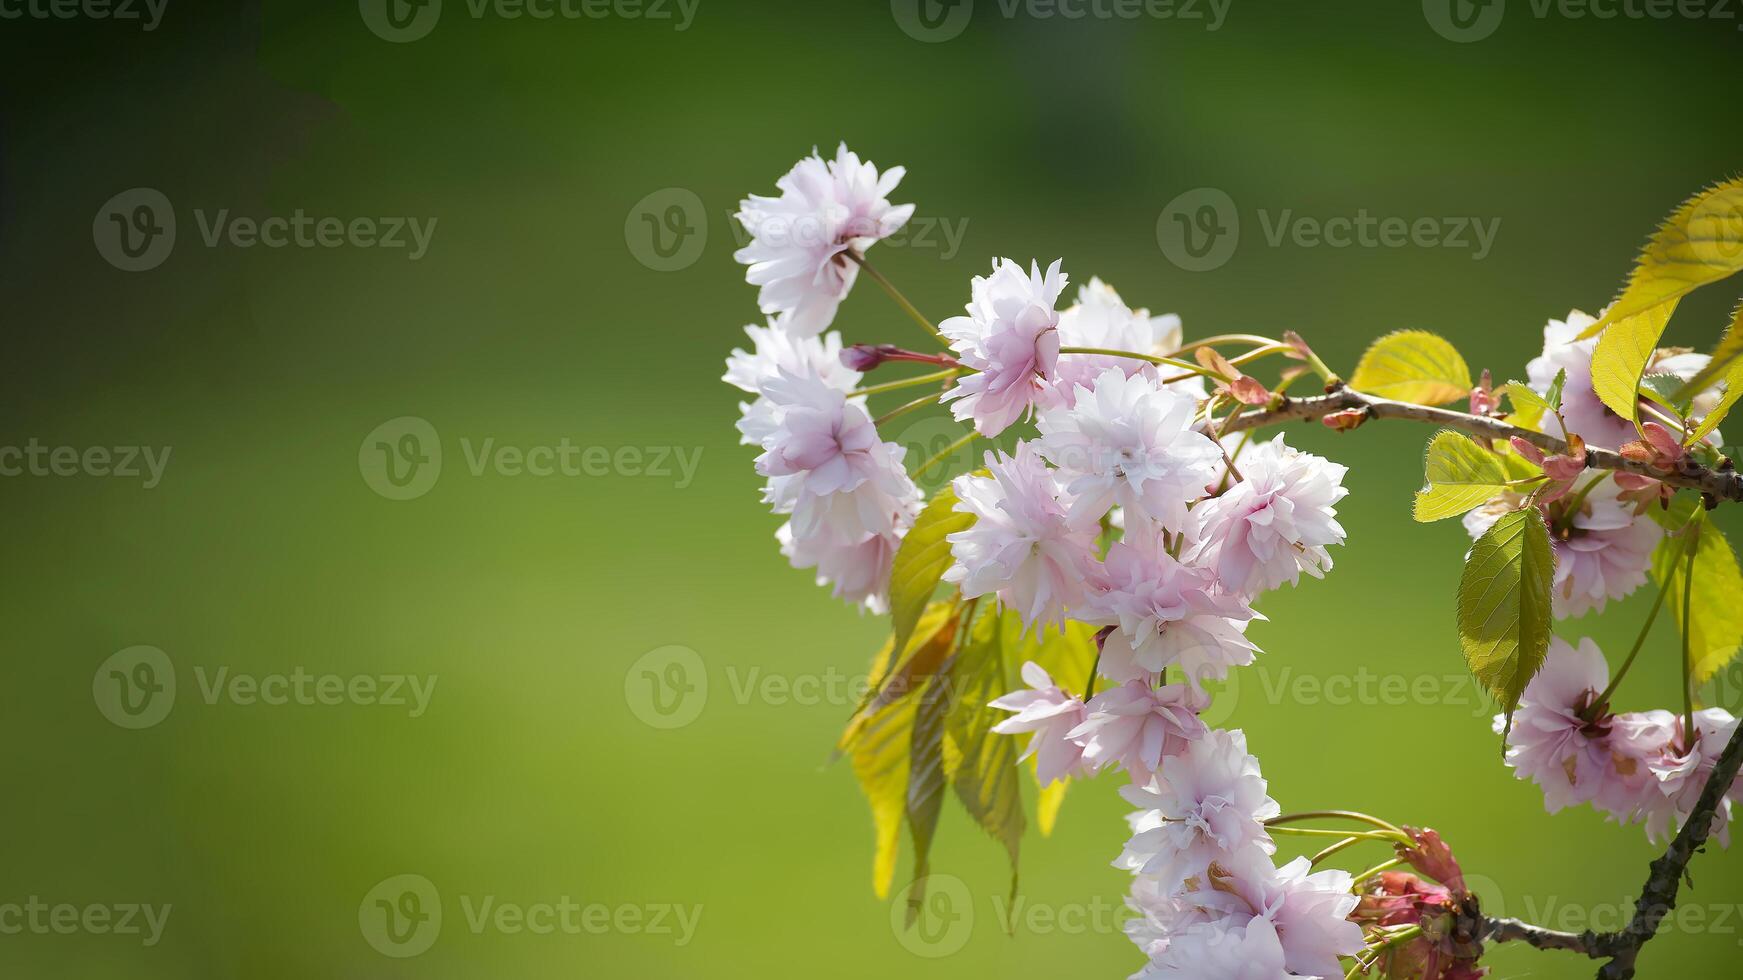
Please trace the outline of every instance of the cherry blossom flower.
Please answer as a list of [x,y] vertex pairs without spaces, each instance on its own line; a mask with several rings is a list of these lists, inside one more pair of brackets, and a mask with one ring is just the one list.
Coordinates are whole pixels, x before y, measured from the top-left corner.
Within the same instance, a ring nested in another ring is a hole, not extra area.
[[[1569,312],[1566,320],[1550,320],[1544,328],[1544,345],[1542,354],[1527,363],[1528,385],[1540,395],[1546,395],[1559,372],[1566,371],[1562,395],[1561,414],[1570,429],[1591,444],[1614,449],[1637,437],[1633,425],[1606,407],[1594,390],[1591,365],[1598,337],[1577,340],[1578,335],[1596,322],[1595,318],[1579,310]],[[1543,423],[1547,433],[1565,439],[1567,434],[1554,416],[1546,414]]]
[[1280,814],[1280,807],[1267,794],[1257,759],[1248,753],[1244,732],[1215,730],[1188,746],[1183,754],[1164,758],[1152,784],[1125,786],[1121,795],[1148,813],[1133,826],[1142,828],[1128,841],[1117,865],[1155,878],[1160,887],[1170,891],[1204,875],[1213,861],[1227,863],[1247,848],[1268,856],[1276,850],[1263,822]]
[[995,436],[1040,405],[1051,404],[1057,396],[1054,386],[1060,343],[1056,302],[1067,281],[1056,259],[1044,274],[1034,262],[1027,274],[1011,259],[995,260],[991,276],[973,278],[967,316],[951,317],[938,325],[960,361],[975,371],[958,379],[957,384],[943,396],[958,421],[970,420],[981,435]]
[[840,303],[854,283],[859,267],[846,255],[850,250],[861,254],[905,225],[914,211],[914,205],[892,205],[887,198],[905,174],[904,168],[894,167],[880,173],[870,162],[863,162],[842,143],[833,160],[825,161],[815,151],[776,182],[780,197],[747,196],[737,217],[753,240],[734,254],[735,260],[748,266],[745,279],[759,289],[759,306],[765,314],[784,314],[780,325],[799,336],[815,336],[833,321]]
[[[1681,719],[1677,719],[1675,736],[1662,754],[1649,764],[1662,796],[1647,813],[1648,837],[1656,843],[1667,841],[1690,816],[1720,756],[1737,728],[1738,720],[1721,708],[1709,708],[1694,713],[1696,738],[1684,751]],[[1741,777],[1727,792],[1714,813],[1712,831],[1722,845],[1728,847],[1733,804],[1743,786]]]
[[748,324],[744,329],[754,345],[751,352],[736,347],[728,358],[726,372],[722,380],[742,390],[759,396],[753,403],[740,403],[741,418],[738,427],[742,434],[741,443],[759,445],[776,429],[775,405],[762,396],[763,386],[783,373],[814,377],[833,388],[847,393],[859,385],[862,375],[844,365],[840,357],[842,346],[840,335],[833,331],[821,337],[797,337],[773,318],[766,328]]
[[1610,732],[1608,741],[1611,757],[1592,799],[1593,806],[1621,824],[1645,821],[1650,825],[1664,798],[1654,768],[1672,748],[1681,733],[1680,718],[1668,710],[1616,714],[1605,720]]
[[1040,454],[1061,470],[1069,491],[1077,497],[1072,509],[1076,518],[1098,519],[1115,505],[1179,531],[1188,526],[1188,503],[1203,496],[1222,475],[1223,453],[1216,443],[1191,427],[1197,407],[1191,396],[1163,388],[1156,379],[1109,367],[1091,380],[1091,386],[1076,385],[1073,407],[1058,406],[1041,411],[1038,421]]
[[1282,436],[1256,445],[1240,462],[1241,480],[1224,493],[1196,507],[1203,521],[1188,562],[1214,568],[1225,589],[1249,595],[1298,581],[1301,571],[1320,578],[1333,565],[1326,546],[1344,542],[1345,532],[1335,519],[1335,504],[1348,493],[1341,483],[1348,468],[1287,446]]
[[1087,720],[1066,735],[1084,745],[1083,764],[1092,773],[1117,764],[1138,781],[1146,780],[1158,769],[1163,758],[1182,753],[1190,743],[1204,736],[1207,728],[1197,714],[1208,706],[1208,698],[1187,685],[1177,684],[1154,687],[1142,681],[1132,681],[1096,695],[1087,705]]
[[911,522],[913,514],[909,513],[896,518],[896,531],[868,533],[857,541],[840,542],[832,535],[825,533],[806,538],[796,537],[790,520],[776,532],[781,552],[795,568],[811,568],[816,570],[816,583],[820,586],[831,586],[832,595],[841,600],[863,606],[867,612],[880,615],[888,611],[886,597],[894,555],[900,543],[900,534]]
[[1111,544],[1096,588],[1077,615],[1085,621],[1117,626],[1103,641],[1100,672],[1117,681],[1149,678],[1171,665],[1179,665],[1194,686],[1227,676],[1229,668],[1252,663],[1257,647],[1243,635],[1247,622],[1262,618],[1243,599],[1220,591],[1217,574],[1211,569],[1183,565],[1164,551],[1155,533],[1129,532],[1127,539]]
[[1042,622],[1063,623],[1066,610],[1083,599],[1083,584],[1092,569],[1095,522],[1073,521],[1054,477],[1030,442],[1018,443],[1015,457],[989,451],[985,457],[989,477],[962,476],[953,483],[959,500],[955,510],[976,516],[974,526],[948,536],[955,564],[944,573],[944,580],[958,585],[967,599],[996,592],[1003,603],[1017,611],[1027,626]]
[[[1608,726],[1584,717],[1594,700],[1609,684],[1609,669],[1601,650],[1587,637],[1575,647],[1559,637],[1552,637],[1543,667],[1526,686],[1508,732],[1505,758],[1517,778],[1532,780],[1543,789],[1547,811],[1553,814],[1565,807],[1593,800],[1610,774],[1612,753]],[[1505,716],[1496,716],[1495,732],[1507,730]]]
[[991,702],[992,707],[1017,713],[1012,717],[994,725],[992,731],[1002,734],[1033,733],[1022,758],[1037,757],[1037,780],[1044,786],[1078,773],[1083,752],[1082,746],[1066,735],[1086,720],[1085,705],[1081,699],[1067,694],[1058,687],[1046,670],[1032,660],[1022,666],[1022,678],[1031,690],[1013,692]]
[[[1173,314],[1150,316],[1147,310],[1128,308],[1115,289],[1095,276],[1078,291],[1076,303],[1060,314],[1058,328],[1062,346],[1089,347],[1155,355],[1169,354],[1183,346],[1181,319]],[[1060,394],[1068,403],[1074,399],[1074,386],[1093,387],[1094,380],[1109,368],[1117,367],[1127,375],[1145,374],[1159,378],[1158,370],[1143,359],[1093,354],[1061,354],[1057,370]],[[1199,400],[1206,396],[1202,376],[1195,375],[1173,383],[1170,388]]]
[[1196,924],[1174,935],[1157,958],[1130,980],[1300,980],[1286,969],[1286,954],[1274,923],[1265,918],[1254,918],[1241,925],[1232,925],[1226,920]]

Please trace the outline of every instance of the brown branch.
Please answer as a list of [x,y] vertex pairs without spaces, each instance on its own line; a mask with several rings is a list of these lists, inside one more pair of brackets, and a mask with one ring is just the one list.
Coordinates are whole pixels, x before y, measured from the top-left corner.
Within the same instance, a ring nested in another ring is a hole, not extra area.
[[[1325,395],[1302,398],[1286,398],[1276,407],[1244,413],[1232,419],[1226,431],[1234,432],[1297,420],[1321,419],[1340,412],[1360,413],[1356,424],[1365,419],[1403,419],[1439,425],[1493,439],[1521,438],[1551,453],[1565,453],[1568,447],[1563,440],[1488,417],[1382,398],[1339,386]],[[1608,449],[1588,448],[1585,463],[1590,468],[1627,472],[1656,479],[1672,486],[1697,490],[1716,499],[1743,503],[1743,474],[1730,468],[1728,460],[1719,470],[1706,467],[1685,456],[1672,471],[1661,470]]]
[[1635,975],[1635,962],[1642,947],[1655,935],[1663,919],[1675,908],[1678,892],[1690,860],[1702,848],[1713,827],[1714,816],[1743,766],[1743,726],[1739,726],[1717,761],[1696,804],[1664,855],[1651,863],[1650,874],[1636,903],[1636,912],[1628,927],[1617,933],[1570,933],[1553,931],[1509,918],[1481,918],[1478,934],[1484,942],[1524,942],[1536,948],[1573,951],[1595,959],[1609,959],[1597,975],[1597,980],[1631,980]]

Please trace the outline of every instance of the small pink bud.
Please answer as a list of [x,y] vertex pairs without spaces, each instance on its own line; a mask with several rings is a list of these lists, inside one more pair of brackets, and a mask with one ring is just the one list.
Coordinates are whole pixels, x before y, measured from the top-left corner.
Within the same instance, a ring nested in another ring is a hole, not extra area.
[[1322,422],[1328,427],[1337,431],[1346,431],[1355,429],[1364,423],[1368,417],[1368,411],[1363,408],[1353,408],[1329,414],[1322,418]]
[[843,349],[840,354],[840,361],[848,368],[862,373],[867,372],[880,365],[887,357],[885,349],[888,345],[855,344]]
[[1643,422],[1642,429],[1648,443],[1654,448],[1665,463],[1672,463],[1681,458],[1683,451],[1682,443],[1663,424],[1653,421]]
[[1518,436],[1510,438],[1510,445],[1520,456],[1541,467],[1545,461],[1545,455],[1539,447]]
[[1583,457],[1577,458],[1564,455],[1548,456],[1543,462],[1544,473],[1554,480],[1563,481],[1573,481],[1586,469]]
[[1228,387],[1230,392],[1237,401],[1249,405],[1263,405],[1269,402],[1271,398],[1271,393],[1261,382],[1249,376],[1242,376],[1233,380]]

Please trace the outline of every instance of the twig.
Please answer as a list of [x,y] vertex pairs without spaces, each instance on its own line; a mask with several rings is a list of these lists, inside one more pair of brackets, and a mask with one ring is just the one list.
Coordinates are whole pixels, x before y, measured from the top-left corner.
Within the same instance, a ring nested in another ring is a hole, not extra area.
[[[1404,419],[1449,427],[1492,439],[1519,437],[1551,453],[1565,453],[1568,447],[1563,440],[1493,418],[1382,398],[1339,386],[1325,395],[1302,398],[1285,398],[1278,407],[1243,413],[1232,420],[1227,431],[1234,432],[1296,420],[1323,418],[1334,413],[1356,410],[1373,419]],[[1660,470],[1607,449],[1588,448],[1585,463],[1589,468],[1622,471],[1656,479],[1671,486],[1694,489],[1720,500],[1743,502],[1743,474],[1731,469],[1708,469],[1685,455],[1671,471]]]

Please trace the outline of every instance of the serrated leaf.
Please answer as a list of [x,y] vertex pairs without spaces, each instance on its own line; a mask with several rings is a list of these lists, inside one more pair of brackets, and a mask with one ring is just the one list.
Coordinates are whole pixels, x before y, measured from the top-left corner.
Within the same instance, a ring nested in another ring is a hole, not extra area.
[[1673,374],[1656,373],[1645,375],[1641,380],[1640,395],[1651,400],[1661,408],[1678,418],[1685,417],[1690,406],[1676,397],[1683,383],[1681,378]]
[[1461,515],[1500,494],[1509,480],[1501,458],[1465,434],[1450,429],[1438,432],[1427,445],[1424,462],[1426,485],[1416,492],[1413,515],[1416,521],[1425,523]]
[[1712,353],[1708,364],[1695,374],[1678,393],[1679,398],[1686,397],[1691,398],[1704,390],[1721,377],[1729,375],[1732,367],[1743,355],[1743,300],[1732,312],[1731,323]]
[[1506,514],[1471,546],[1460,582],[1457,606],[1459,634],[1469,668],[1509,715],[1515,709],[1527,683],[1543,665],[1551,632],[1551,587],[1555,563],[1547,528],[1538,509],[1530,507]]
[[951,562],[951,547],[945,536],[967,529],[974,523],[974,515],[954,512],[958,499],[951,486],[945,486],[936,493],[904,537],[893,559],[889,595],[893,638],[898,647],[905,646]]
[[[1743,593],[1743,576],[1734,553],[1721,530],[1708,519],[1703,507],[1692,500],[1676,511],[1690,513],[1685,532],[1665,536],[1654,552],[1652,570],[1654,581],[1667,588],[1666,604],[1672,612],[1680,631],[1688,638],[1691,680],[1698,687],[1735,658],[1743,632],[1743,606],[1738,602]],[[1688,549],[1694,547],[1693,584],[1688,620],[1684,622],[1684,610]]]
[[1514,411],[1508,420],[1510,424],[1540,432],[1544,431],[1542,427],[1544,418],[1552,413],[1552,406],[1544,397],[1539,395],[1525,383],[1516,380],[1508,382],[1504,390],[1512,404]]
[[876,679],[866,690],[837,745],[837,754],[847,750],[861,725],[870,715],[918,690],[924,682],[942,663],[953,647],[961,607],[959,602],[954,600],[932,604],[927,607],[901,656],[895,656],[894,636],[874,656],[869,676]]
[[1448,341],[1428,331],[1404,330],[1385,335],[1373,343],[1363,355],[1349,383],[1355,389],[1384,397],[1430,405],[1444,404],[1468,397],[1473,386],[1466,361]]
[[1622,418],[1638,427],[1639,392],[1643,376],[1675,305],[1674,301],[1611,323],[1600,336],[1592,360],[1593,388],[1604,404]]
[[1616,324],[1659,310],[1666,321],[1677,302],[1695,289],[1743,270],[1743,177],[1713,184],[1683,202],[1660,226],[1637,259],[1625,289],[1605,315],[1579,336],[1586,339]]
[[953,773],[953,785],[960,800],[976,823],[1005,847],[1015,876],[1025,821],[1022,808],[1019,739],[991,732],[994,725],[1010,716],[989,703],[1011,691],[1015,672],[1007,656],[1001,619],[1015,614],[989,610],[975,626],[972,637],[955,659],[951,675],[956,701],[949,718],[948,735],[957,760]]
[[1684,445],[1692,445],[1702,440],[1720,424],[1743,396],[1743,359],[1734,362],[1725,377],[1725,388],[1719,401],[1687,438]]
[[915,922],[923,905],[926,881],[930,873],[930,853],[943,802],[947,773],[945,762],[945,728],[954,701],[951,679],[945,672],[930,678],[916,700],[909,756],[909,774],[905,794],[905,813],[915,854],[912,886],[908,891],[906,922],[909,927]]

